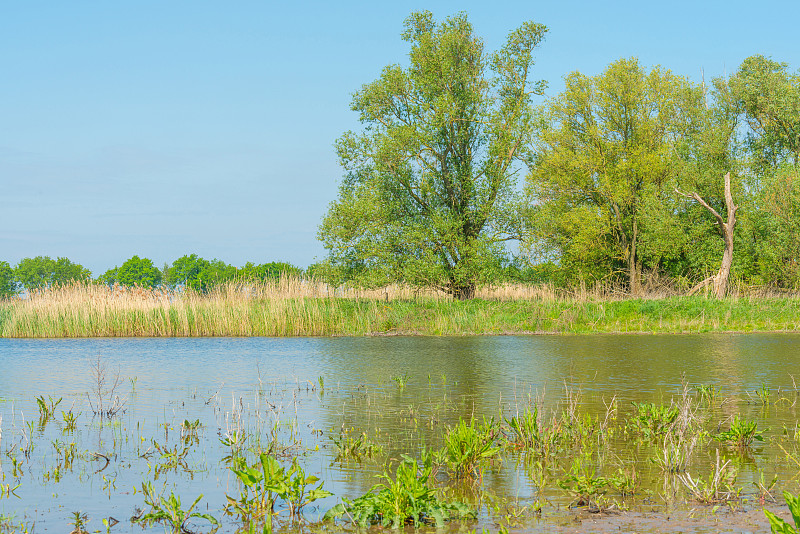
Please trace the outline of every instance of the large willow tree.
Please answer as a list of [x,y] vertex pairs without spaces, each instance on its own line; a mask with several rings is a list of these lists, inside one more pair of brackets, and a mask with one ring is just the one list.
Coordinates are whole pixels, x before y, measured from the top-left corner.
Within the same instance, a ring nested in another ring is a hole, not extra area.
[[407,18],[402,38],[410,44],[409,66],[389,65],[377,80],[364,86],[353,96],[352,109],[360,113],[363,131],[345,133],[337,142],[338,155],[346,173],[337,200],[332,203],[318,233],[329,252],[328,264],[361,283],[372,285],[396,281],[442,289],[460,299],[473,297],[477,285],[486,280],[498,262],[505,241],[519,237],[514,221],[517,211],[513,208],[519,162],[528,159],[532,124],[531,97],[543,93],[544,82],[530,80],[534,51],[546,32],[545,26],[528,22],[510,34],[504,47],[494,53],[487,53],[464,13],[437,24],[429,12],[417,12]]
[[702,114],[702,91],[687,80],[660,68],[645,70],[636,59],[619,59],[597,76],[591,77],[575,72],[566,77],[565,90],[543,108],[543,124],[536,140],[534,163],[527,184],[536,204],[531,217],[532,238],[559,257],[562,267],[598,277],[611,271],[623,273],[631,294],[639,292],[643,261],[643,236],[648,232],[662,233],[665,239],[648,239],[651,248],[657,245],[654,241],[670,242],[669,235],[681,231],[674,225],[666,224],[675,208],[671,184],[679,167],[679,147],[696,133]]

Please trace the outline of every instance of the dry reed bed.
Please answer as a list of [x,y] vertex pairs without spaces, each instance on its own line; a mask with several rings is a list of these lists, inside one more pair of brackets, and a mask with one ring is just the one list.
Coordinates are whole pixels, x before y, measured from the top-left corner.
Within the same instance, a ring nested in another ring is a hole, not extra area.
[[190,292],[81,284],[52,288],[0,304],[0,337],[111,337],[240,336],[304,336],[410,334],[443,335],[525,333],[761,331],[800,330],[800,299],[795,296],[740,296],[718,301],[699,296],[629,299],[620,299],[620,293],[597,287],[568,293],[546,285],[534,286],[509,285],[482,289],[474,301],[456,302],[443,293],[393,286],[371,291],[353,288],[332,288],[320,282],[295,278],[284,278],[271,283],[255,284],[230,283],[205,294]]

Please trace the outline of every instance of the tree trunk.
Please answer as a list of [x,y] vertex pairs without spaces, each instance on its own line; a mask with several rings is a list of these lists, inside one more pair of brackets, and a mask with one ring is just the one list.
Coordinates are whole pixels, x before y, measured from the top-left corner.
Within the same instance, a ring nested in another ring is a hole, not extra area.
[[637,221],[634,219],[633,224],[633,228],[628,259],[629,279],[629,290],[632,296],[637,296],[640,292],[640,285],[639,281],[640,277],[640,270],[637,263],[637,253],[638,231]]
[[636,262],[631,258],[629,261],[628,273],[629,283],[629,290],[631,295],[635,296],[639,294],[639,288],[637,266]]
[[678,194],[696,201],[709,211],[716,219],[724,240],[724,251],[721,265],[717,274],[701,282],[690,291],[690,295],[712,283],[714,293],[717,298],[724,298],[727,292],[728,284],[733,258],[734,230],[736,221],[735,214],[738,208],[733,201],[730,182],[730,172],[724,176],[724,197],[727,214],[727,221],[695,192],[688,194],[675,189]]
[[466,285],[451,286],[451,292],[454,298],[462,301],[467,300],[474,298],[476,288],[475,284],[464,284]]
[[733,259],[734,233],[734,227],[736,222],[735,213],[738,208],[733,202],[730,183],[730,173],[726,173],[725,178],[725,202],[727,213],[727,220],[724,224],[720,223],[723,234],[725,245],[722,262],[714,282],[714,287],[715,293],[718,298],[722,298],[726,295],[731,267]]

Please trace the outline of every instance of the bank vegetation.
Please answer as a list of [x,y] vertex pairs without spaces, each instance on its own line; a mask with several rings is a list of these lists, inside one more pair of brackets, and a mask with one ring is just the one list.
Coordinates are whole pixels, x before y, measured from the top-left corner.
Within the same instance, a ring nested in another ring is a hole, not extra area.
[[285,276],[267,283],[225,283],[208,292],[116,286],[93,283],[79,283],[36,290],[25,296],[0,301],[0,337],[29,338],[88,337],[295,336],[436,335],[571,334],[592,333],[675,333],[753,331],[797,331],[800,326],[800,295],[734,284],[733,295],[720,300],[703,295],[682,296],[667,287],[653,287],[644,297],[632,298],[623,291],[600,285],[568,291],[545,284],[533,285],[511,284],[482,287],[474,299],[461,301],[443,292],[427,291],[396,285],[370,291],[347,286],[335,288],[316,280]]

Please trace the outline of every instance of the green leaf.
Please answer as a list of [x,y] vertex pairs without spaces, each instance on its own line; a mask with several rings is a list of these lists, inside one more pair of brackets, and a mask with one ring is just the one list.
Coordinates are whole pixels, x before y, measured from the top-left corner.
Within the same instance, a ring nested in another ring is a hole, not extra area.
[[800,529],[800,494],[796,497],[792,496],[787,490],[783,494],[790,511],[793,517],[794,522],[796,527]]
[[195,512],[196,513],[192,513],[189,517],[198,517],[204,519],[205,519],[215,526],[218,526],[219,524],[218,520],[214,517],[209,514],[205,513],[201,513]]
[[797,531],[788,524],[788,523],[771,512],[767,510],[764,510],[764,514],[765,514],[769,521],[771,526],[771,530],[773,534],[797,534]]
[[330,521],[335,519],[341,516],[346,513],[347,509],[344,503],[339,503],[327,511],[324,515],[322,519],[324,521]]

